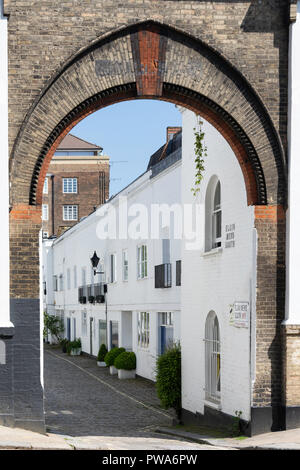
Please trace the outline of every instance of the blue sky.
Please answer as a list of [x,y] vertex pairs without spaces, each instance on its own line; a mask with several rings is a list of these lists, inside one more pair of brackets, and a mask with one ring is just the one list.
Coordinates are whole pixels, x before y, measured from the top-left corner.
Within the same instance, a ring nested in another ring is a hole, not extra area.
[[149,158],[166,141],[166,126],[181,126],[181,114],[173,104],[155,100],[134,100],[116,104],[100,110],[87,117],[72,129],[71,133],[79,137],[103,147],[105,155],[111,156],[111,177],[110,194],[113,195],[146,170]]

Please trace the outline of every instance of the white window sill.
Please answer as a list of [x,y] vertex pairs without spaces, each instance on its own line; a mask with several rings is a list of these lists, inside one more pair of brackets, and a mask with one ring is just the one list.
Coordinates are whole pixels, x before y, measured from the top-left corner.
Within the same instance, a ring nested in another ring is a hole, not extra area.
[[222,247],[218,247],[218,248],[211,249],[210,251],[204,252],[200,255],[203,257],[205,257],[214,256],[222,253],[223,249]]
[[221,403],[214,402],[207,399],[204,400],[204,405],[217,410],[221,410],[222,409],[221,404]]

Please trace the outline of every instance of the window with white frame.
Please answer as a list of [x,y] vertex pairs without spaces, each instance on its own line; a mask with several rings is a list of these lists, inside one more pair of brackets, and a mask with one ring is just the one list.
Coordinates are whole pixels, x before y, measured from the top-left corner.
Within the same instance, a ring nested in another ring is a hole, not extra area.
[[116,254],[111,254],[110,257],[110,282],[112,283],[116,282],[117,278],[116,277]]
[[173,326],[173,312],[161,312],[161,325],[168,326]]
[[221,230],[222,222],[221,199],[221,188],[220,181],[218,181],[215,189],[214,196],[213,206],[212,219],[212,239],[213,243],[211,247],[216,248],[221,246],[221,237],[222,235]]
[[123,250],[122,254],[122,258],[123,276],[123,281],[128,281],[128,252],[127,250]]
[[93,284],[94,284],[95,280],[94,268],[92,267],[90,267],[90,283]]
[[86,311],[82,311],[81,317],[82,321],[82,334],[83,336],[87,336],[87,313]]
[[78,220],[78,206],[76,205],[64,205],[63,208],[63,220],[66,221],[74,221]]
[[77,288],[77,266],[74,266],[73,269],[73,274],[74,288]]
[[48,221],[48,204],[43,204],[42,207],[42,220],[44,221]]
[[146,245],[142,245],[137,248],[137,278],[140,279],[146,278],[148,269],[147,264],[147,247]]
[[71,193],[76,194],[78,189],[77,178],[63,178],[63,193]]
[[220,339],[219,324],[217,316],[212,310],[207,317],[205,327],[205,378],[206,380],[205,385],[206,399],[215,402],[220,402],[221,386],[221,366],[220,343]]
[[63,274],[60,274],[59,277],[59,291],[63,291],[64,289],[64,283]]
[[205,201],[205,251],[208,252],[213,249],[221,248],[222,243],[222,219],[221,196],[221,185],[219,180],[217,176],[213,175],[210,179],[206,190]]
[[86,268],[82,268],[81,274],[82,280],[82,286],[85,286],[86,284]]
[[150,330],[150,325],[149,320],[150,320],[149,316],[150,316],[148,312],[139,312],[138,315],[138,346],[144,348],[149,348]]
[[70,290],[71,288],[71,273],[69,267],[67,270],[67,289]]
[[46,177],[44,181],[43,192],[43,194],[48,194],[48,177]]
[[57,275],[53,275],[53,289],[56,293],[58,290],[58,277]]

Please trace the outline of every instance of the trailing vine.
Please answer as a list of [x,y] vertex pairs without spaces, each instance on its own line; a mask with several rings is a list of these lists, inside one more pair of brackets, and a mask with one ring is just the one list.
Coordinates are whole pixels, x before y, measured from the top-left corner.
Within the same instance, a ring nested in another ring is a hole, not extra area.
[[203,178],[203,173],[205,169],[204,164],[204,160],[207,155],[207,148],[204,142],[204,137],[205,135],[202,128],[203,122],[198,117],[198,131],[195,127],[194,129],[195,141],[194,146],[195,156],[196,154],[195,162],[196,166],[195,179],[195,186],[191,190],[195,197],[200,190],[200,185]]

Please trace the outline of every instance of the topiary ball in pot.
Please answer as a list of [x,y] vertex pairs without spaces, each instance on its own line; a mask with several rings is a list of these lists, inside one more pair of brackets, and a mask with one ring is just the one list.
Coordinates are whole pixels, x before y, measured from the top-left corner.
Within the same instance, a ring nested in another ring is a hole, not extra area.
[[134,352],[130,352],[126,351],[118,355],[115,360],[114,365],[117,369],[129,370],[133,370],[136,369],[136,356]]
[[106,354],[104,360],[107,366],[113,366],[115,360],[118,355],[125,351],[125,349],[123,348],[113,348]]
[[105,344],[101,344],[97,357],[97,366],[100,367],[106,367],[106,363],[104,361],[106,355],[108,351],[107,352],[107,348]]
[[99,362],[104,362],[105,358],[105,357],[107,353],[108,352],[105,344],[102,344],[100,347],[97,358],[98,363]]

